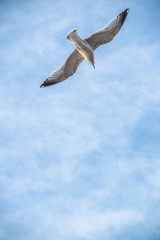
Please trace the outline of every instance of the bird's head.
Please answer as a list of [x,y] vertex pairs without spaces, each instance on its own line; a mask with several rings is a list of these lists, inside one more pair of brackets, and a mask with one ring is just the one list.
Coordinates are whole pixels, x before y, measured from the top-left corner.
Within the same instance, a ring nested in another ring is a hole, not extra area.
[[78,35],[79,37],[79,34],[77,30],[78,29],[72,29],[74,30],[70,31],[66,37],[66,39],[70,40],[70,41],[74,40]]

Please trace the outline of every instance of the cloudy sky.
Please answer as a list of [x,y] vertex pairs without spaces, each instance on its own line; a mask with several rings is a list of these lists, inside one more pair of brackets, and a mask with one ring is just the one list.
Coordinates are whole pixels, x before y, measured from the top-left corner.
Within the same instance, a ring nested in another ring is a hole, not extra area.
[[[160,240],[160,234],[160,66],[160,2],[155,0],[83,0],[79,1],[67,0],[52,1],[48,0],[8,1],[0,0],[0,74],[1,78],[0,97],[0,240],[87,240]],[[104,26],[114,17],[129,6],[130,11],[127,19],[120,32],[112,42],[96,50],[95,55],[95,71],[86,60],[80,66],[74,76],[61,83],[41,90],[40,85],[53,70],[60,66],[75,46],[64,38],[71,29],[77,28],[82,38],[86,37]]]

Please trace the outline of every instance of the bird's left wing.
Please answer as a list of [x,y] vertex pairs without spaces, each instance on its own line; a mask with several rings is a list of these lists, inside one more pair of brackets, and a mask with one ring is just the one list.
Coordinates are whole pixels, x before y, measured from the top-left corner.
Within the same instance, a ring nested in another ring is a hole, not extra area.
[[97,32],[96,32],[87,38],[85,40],[89,43],[93,50],[94,50],[100,46],[109,42],[113,40],[113,38],[117,35],[121,28],[126,18],[129,11],[129,9],[127,9],[124,11],[112,20],[109,23],[106,27],[102,29]]
[[40,87],[44,87],[52,85],[60,82],[65,80],[71,76],[75,73],[79,65],[84,59],[84,57],[75,49],[69,56],[65,61],[61,67],[53,72],[44,82]]

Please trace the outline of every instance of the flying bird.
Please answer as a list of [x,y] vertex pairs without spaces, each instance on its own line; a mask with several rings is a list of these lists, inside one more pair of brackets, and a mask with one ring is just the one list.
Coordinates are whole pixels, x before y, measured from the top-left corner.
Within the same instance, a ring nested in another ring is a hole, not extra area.
[[77,30],[78,29],[75,29],[69,32],[66,38],[72,42],[75,46],[74,50],[68,57],[60,68],[54,71],[44,82],[40,87],[44,87],[48,86],[64,81],[75,73],[77,69],[80,64],[84,59],[88,59],[88,60],[95,69],[94,52],[99,46],[111,42],[116,35],[117,35],[121,28],[128,14],[129,11],[128,7],[126,10],[121,13],[116,17],[109,22],[107,26],[100,30],[96,32],[87,38],[86,39],[82,39],[79,34]]

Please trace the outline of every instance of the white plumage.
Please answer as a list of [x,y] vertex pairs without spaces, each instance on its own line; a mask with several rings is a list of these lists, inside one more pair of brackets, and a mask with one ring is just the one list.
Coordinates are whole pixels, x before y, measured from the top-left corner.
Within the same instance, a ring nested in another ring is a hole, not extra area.
[[95,67],[94,62],[94,50],[100,46],[104,44],[108,43],[113,40],[113,38],[117,35],[121,28],[126,18],[129,11],[129,9],[127,9],[124,11],[111,21],[107,26],[100,30],[96,32],[87,38],[85,39],[81,39],[77,30],[75,28],[73,31],[69,32],[66,38],[72,42],[75,45],[75,49],[69,56],[65,61],[61,67],[53,72],[44,82],[40,87],[44,87],[52,85],[61,82],[65,80],[74,74],[76,71],[81,62],[86,58],[90,63],[93,67]]

